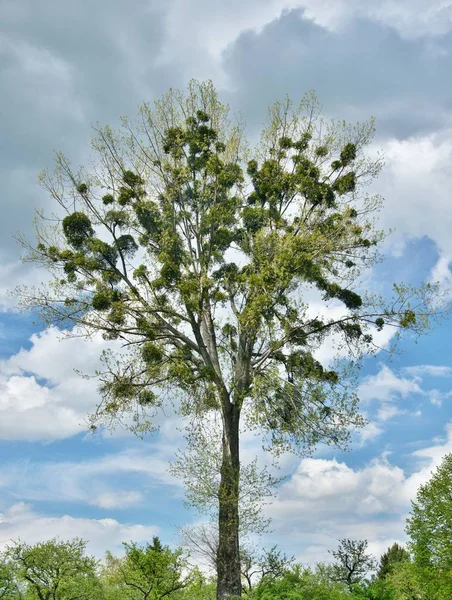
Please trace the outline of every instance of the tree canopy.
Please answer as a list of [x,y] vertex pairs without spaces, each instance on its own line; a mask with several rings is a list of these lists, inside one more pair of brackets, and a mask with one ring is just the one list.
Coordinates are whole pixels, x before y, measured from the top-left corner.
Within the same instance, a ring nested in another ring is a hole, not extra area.
[[414,557],[414,563],[419,572],[424,572],[424,578],[435,580],[437,588],[444,587],[444,597],[452,593],[452,454],[447,454],[428,482],[421,486],[417,493],[416,500],[412,502],[412,510],[407,522],[407,532],[410,537],[409,547]]
[[192,577],[184,576],[183,571],[187,566],[180,548],[174,551],[163,545],[158,537],[154,537],[153,541],[141,547],[134,543],[124,544],[125,550],[124,558],[114,557],[111,553],[107,553],[107,559],[104,571],[104,579],[109,585],[114,597],[120,596],[132,600],[159,600],[172,595],[185,587],[192,582]]
[[402,562],[406,562],[410,560],[410,556],[408,551],[402,546],[397,543],[392,544],[386,552],[381,556],[379,566],[377,573],[377,579],[384,579],[388,574],[392,572],[397,565]]
[[[31,546],[24,542],[17,542],[7,548],[5,555],[7,562],[14,574],[14,578],[18,591],[24,583],[27,588],[27,598],[35,600],[96,600],[101,598],[101,590],[97,575],[97,562],[93,557],[85,555],[86,542],[76,538],[67,542],[54,539]],[[10,596],[4,595],[9,600]]]
[[351,588],[356,584],[361,583],[366,575],[375,568],[375,559],[367,552],[368,540],[361,540],[341,539],[337,549],[330,552],[336,561],[332,566],[331,573],[331,578],[336,581],[344,583]]

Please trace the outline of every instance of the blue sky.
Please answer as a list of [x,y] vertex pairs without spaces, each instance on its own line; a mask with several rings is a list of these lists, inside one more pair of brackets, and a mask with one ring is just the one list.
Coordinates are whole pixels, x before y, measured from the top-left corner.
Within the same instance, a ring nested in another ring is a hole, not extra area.
[[[382,228],[395,230],[384,245],[387,258],[371,275],[372,285],[385,288],[395,281],[414,283],[437,279],[445,289],[452,286],[451,190],[452,186],[452,5],[449,0],[384,0],[373,4],[355,0],[231,0],[222,3],[203,0],[138,0],[131,6],[117,0],[95,0],[66,3],[55,0],[4,0],[0,6],[0,61],[1,111],[0,173],[2,177],[0,249],[0,547],[19,536],[31,542],[56,535],[84,537],[98,556],[128,540],[145,541],[157,532],[165,542],[178,543],[177,528],[202,518],[184,507],[182,484],[170,476],[167,465],[183,442],[175,415],[161,421],[161,432],[140,440],[124,432],[87,436],[83,419],[96,405],[96,385],[74,374],[74,367],[89,373],[96,368],[103,341],[59,340],[59,332],[16,310],[14,294],[6,294],[18,284],[40,282],[44,275],[20,260],[20,249],[11,237],[18,231],[31,236],[34,209],[52,210],[51,201],[37,184],[38,171],[51,165],[53,150],[62,150],[77,164],[88,160],[92,123],[117,124],[120,115],[133,114],[138,104],[158,97],[170,87],[184,87],[190,78],[213,78],[223,99],[244,116],[251,139],[257,134],[269,104],[287,93],[295,100],[314,88],[328,116],[357,120],[377,117],[377,134],[371,150],[383,150],[387,164],[371,190],[387,199],[379,219]],[[404,521],[417,488],[452,447],[452,323],[450,319],[418,342],[406,337],[391,362],[385,351],[365,361],[360,382],[361,407],[370,424],[355,436],[348,454],[322,448],[311,458],[283,458],[282,471],[286,476],[268,513],[273,518],[273,533],[263,540],[308,563],[326,559],[339,537],[367,538],[376,555],[394,541],[404,542]],[[244,455],[266,459],[253,440],[244,441]]]

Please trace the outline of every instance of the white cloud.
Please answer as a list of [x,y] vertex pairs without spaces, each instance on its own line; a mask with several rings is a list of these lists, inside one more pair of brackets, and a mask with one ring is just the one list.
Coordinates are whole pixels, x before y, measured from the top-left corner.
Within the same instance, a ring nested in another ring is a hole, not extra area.
[[327,549],[335,549],[339,538],[369,539],[370,549],[378,555],[395,541],[404,542],[406,538],[404,531],[405,520],[410,508],[410,500],[414,499],[419,486],[427,481],[446,453],[452,451],[452,422],[446,427],[446,437],[435,444],[412,453],[412,458],[418,462],[411,474],[390,462],[387,455],[372,460],[361,468],[354,468],[335,459],[303,459],[290,479],[280,487],[276,500],[267,510],[272,519],[272,540],[283,539],[285,552],[295,552],[300,560],[310,563],[328,559]]
[[0,515],[0,548],[3,548],[14,540],[22,539],[31,544],[57,537],[64,540],[68,540],[77,537],[87,540],[87,550],[100,558],[104,555],[106,549],[119,551],[122,541],[146,542],[160,531],[156,526],[133,524],[123,524],[114,519],[98,519],[76,518],[66,515],[59,517],[52,517],[37,513],[28,505],[24,503],[19,503],[11,506]]
[[405,412],[395,405],[391,403],[383,403],[379,408],[377,413],[377,417],[379,421],[386,421],[391,419],[396,416]]
[[428,396],[430,401],[432,405],[440,407],[441,406],[442,406],[443,399],[449,395],[445,394],[436,389],[433,389],[428,392]]
[[303,16],[313,20],[318,24],[329,29],[337,29],[356,18],[365,18],[390,26],[406,37],[413,37],[426,34],[438,34],[448,31],[452,26],[452,13],[449,1],[433,3],[429,0],[396,0],[384,0],[376,4],[363,3],[358,0],[267,0],[261,1],[249,0],[245,3],[235,0],[225,3],[213,3],[206,0],[198,0],[194,4],[178,0],[171,0],[167,5],[165,39],[158,62],[162,64],[170,64],[182,60],[187,60],[187,56],[198,59],[195,67],[198,71],[195,76],[202,77],[215,75],[217,81],[233,86],[233,82],[223,80],[219,62],[222,52],[237,39],[241,33],[251,30],[258,33],[268,24],[280,17],[281,13],[296,9],[304,9]]
[[202,55],[203,60],[198,62],[197,68],[207,70],[210,78],[214,72],[217,79],[221,79],[222,75],[219,66],[222,51],[238,37],[243,31],[250,30],[258,32],[267,24],[279,17],[282,11],[297,7],[301,4],[296,0],[266,0],[262,1],[250,0],[244,3],[238,0],[232,0],[226,3],[213,3],[208,0],[197,0],[196,5],[180,0],[172,0],[168,5],[168,11],[166,17],[166,38],[159,61],[164,65],[179,60],[182,55],[186,60],[187,56]]
[[[30,339],[31,345],[29,349],[22,349],[10,358],[0,361],[0,439],[20,439],[49,441],[70,437],[87,429],[87,416],[93,413],[99,401],[98,383],[95,378],[84,378],[79,373],[93,376],[96,370],[102,368],[100,358],[102,351],[108,348],[120,350],[120,342],[105,342],[99,333],[87,339],[80,337],[67,337],[55,327],[50,327],[40,333],[32,335]],[[156,414],[154,425],[162,427],[162,434],[173,443],[173,449],[180,443],[182,436],[183,419],[174,414],[169,402],[166,411]],[[118,428],[115,435],[129,435],[126,431],[122,431]],[[78,334],[75,328],[72,333]]]
[[448,366],[440,365],[427,365],[417,365],[405,367],[401,369],[402,372],[414,377],[421,377],[425,375],[433,377],[447,377],[452,376],[452,367]]
[[119,508],[127,508],[135,505],[139,503],[143,500],[143,496],[140,492],[116,490],[102,493],[94,498],[91,503],[102,508],[110,509]]
[[433,283],[437,283],[440,285],[440,289],[452,295],[452,259],[450,254],[448,255],[441,255],[432,270],[430,280]]
[[452,175],[450,169],[450,163],[452,156],[452,130],[445,130],[438,133],[401,140],[391,139],[384,144],[383,149],[386,160],[386,165],[374,188],[387,198],[382,212],[381,223],[385,229],[391,228],[395,229],[395,233],[389,237],[389,242],[396,245],[413,238],[420,238],[427,236],[436,243],[441,257],[434,270],[435,276],[445,282],[451,276],[447,272],[449,263],[452,257],[452,241],[448,219],[444,217],[450,211],[450,191],[452,187]]
[[100,352],[109,345],[96,335],[89,341],[79,338],[72,338],[62,341],[59,330],[53,327],[31,337],[31,348],[27,350],[23,349],[8,359],[0,362],[0,439],[54,440],[69,437],[86,429],[86,416],[93,411],[98,401],[97,382],[93,379],[88,380],[75,373],[74,369],[79,369],[82,373],[92,374],[99,365]]
[[[17,297],[14,293],[14,289],[25,282],[32,287],[40,285],[42,281],[49,281],[49,276],[43,269],[23,263],[19,260],[6,261],[6,260],[0,264],[0,312],[5,312],[17,310],[18,306],[18,301]],[[21,186],[20,182],[18,185]]]
[[382,434],[384,430],[381,426],[374,422],[370,421],[363,428],[359,430],[358,435],[362,445],[366,444],[367,442],[372,441]]
[[140,482],[133,485],[146,489],[150,484],[161,486],[167,496],[182,496],[181,483],[168,473],[168,464],[173,455],[174,447],[157,442],[150,444],[143,442],[136,448],[106,455],[100,458],[75,462],[69,461],[38,463],[32,461],[11,463],[0,468],[0,487],[14,497],[29,501],[41,501],[64,502],[93,505],[106,509],[121,509],[140,504],[144,497],[142,492],[132,489],[124,489],[124,478],[138,476]]
[[360,385],[358,391],[360,398],[364,401],[378,400],[382,402],[394,401],[397,397],[405,398],[410,394],[424,394],[417,380],[399,377],[386,365],[381,365],[381,370],[375,375],[366,376]]
[[423,413],[419,408],[415,410],[411,407],[401,407],[401,401],[412,400],[411,395],[417,395],[428,399],[433,405],[440,406],[444,400],[452,396],[452,392],[445,392],[435,389],[426,389],[421,386],[424,376],[439,377],[445,377],[452,374],[452,368],[445,366],[423,365],[417,365],[406,367],[400,369],[401,377],[386,365],[382,364],[378,373],[374,375],[368,375],[362,381],[358,390],[358,395],[365,405],[373,401],[378,401],[376,411],[368,424],[359,432],[358,436],[361,441],[362,445],[373,440],[383,432],[383,424],[399,415],[408,415],[412,417],[419,417]]
[[82,122],[84,118],[84,112],[74,85],[72,67],[69,63],[52,53],[48,48],[36,46],[24,40],[14,40],[0,34],[0,54],[9,57],[10,68],[5,70],[3,74],[4,80],[13,85],[19,85],[26,82],[26,88],[22,93],[33,92],[33,99],[37,104],[35,108],[48,114],[65,113],[78,122]]

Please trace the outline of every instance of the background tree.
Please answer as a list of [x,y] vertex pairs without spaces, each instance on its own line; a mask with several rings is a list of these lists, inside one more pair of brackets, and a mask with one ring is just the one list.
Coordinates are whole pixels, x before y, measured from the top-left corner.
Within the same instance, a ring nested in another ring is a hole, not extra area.
[[187,565],[180,548],[174,551],[167,546],[163,546],[158,537],[154,537],[153,542],[142,547],[134,543],[124,544],[126,555],[122,558],[114,557],[111,553],[107,553],[106,564],[103,575],[103,579],[113,597],[129,598],[131,600],[160,600],[166,597],[173,597],[178,592],[193,582],[192,574],[187,575],[183,573]]
[[368,540],[359,540],[341,539],[337,550],[331,552],[332,556],[336,559],[336,563],[332,567],[331,576],[334,581],[343,582],[352,589],[354,585],[362,582],[367,573],[375,568],[375,559],[367,552]]
[[390,593],[389,600],[448,600],[450,597],[450,587],[448,593],[445,589],[443,584],[434,573],[411,562],[400,562],[387,577],[385,581],[386,586],[386,591]]
[[241,568],[244,584],[244,588],[248,594],[253,590],[254,586],[265,579],[265,581],[270,581],[284,576],[287,571],[289,571],[295,560],[294,556],[289,557],[276,547],[278,546],[274,546],[268,550],[258,551],[251,547],[248,549],[241,548]]
[[399,545],[398,543],[394,543],[393,545],[389,547],[387,551],[381,556],[378,570],[376,575],[378,579],[383,579],[390,573],[394,570],[395,566],[401,562],[405,562],[410,561],[410,556],[408,551],[404,547]]
[[447,454],[441,464],[428,482],[420,487],[417,493],[416,500],[412,502],[412,509],[411,514],[407,521],[407,526],[406,530],[411,539],[409,547],[413,554],[415,563],[423,567],[432,567],[447,571],[452,569],[452,454]]
[[250,597],[255,600],[351,600],[350,592],[346,585],[332,581],[318,572],[303,567],[299,565],[293,565],[290,569],[286,570],[283,575],[275,578],[263,578],[253,591]]
[[208,522],[194,525],[187,525],[180,529],[180,535],[182,539],[183,546],[188,549],[190,556],[195,557],[197,561],[204,569],[212,573],[216,573],[217,558],[219,542],[218,529],[216,523]]
[[23,542],[17,542],[6,549],[5,556],[13,567],[19,582],[25,584],[27,591],[27,598],[39,600],[93,600],[102,596],[102,591],[96,571],[97,563],[93,557],[85,555],[86,542],[77,538],[71,541],[62,541],[55,539],[31,546]]
[[[244,543],[242,538],[240,553],[241,571],[244,590],[249,593],[257,582],[264,578],[269,579],[282,576],[295,560],[293,556],[289,557],[274,546],[268,550],[257,548],[255,540],[248,540]],[[180,531],[185,544],[189,548],[191,555],[195,555],[197,559],[202,561],[202,566],[215,573],[219,541],[218,530],[214,523],[204,523],[193,526],[186,526]]]
[[13,567],[9,561],[4,556],[0,556],[0,600],[12,600],[16,599],[19,600],[22,596],[22,591],[19,584]]
[[198,571],[192,571],[192,580],[177,597],[181,600],[214,600],[216,597],[216,584],[214,580],[210,580],[208,579]]
[[[222,432],[218,498],[219,549],[217,557],[218,599],[226,600],[241,594],[240,552],[239,547],[240,423],[256,428],[276,453],[291,448],[307,454],[320,442],[340,447],[347,446],[351,428],[361,424],[353,382],[340,366],[321,365],[314,354],[331,335],[340,351],[354,363],[363,354],[376,348],[371,335],[383,326],[422,332],[428,323],[436,290],[430,285],[417,290],[397,285],[389,302],[360,293],[360,274],[375,262],[382,234],[374,229],[373,219],[380,200],[365,193],[364,187],[380,172],[381,159],[367,159],[363,151],[374,133],[373,121],[355,126],[325,121],[315,100],[309,95],[295,109],[289,101],[274,104],[256,150],[248,153],[241,125],[232,124],[211,83],[190,83],[187,94],[171,91],[153,106],[143,105],[137,123],[124,118],[122,134],[99,128],[93,146],[98,158],[91,172],[73,171],[67,159],[58,154],[54,174],[44,173],[41,181],[60,207],[51,224],[38,218],[37,246],[28,244],[28,259],[48,268],[53,282],[41,290],[20,289],[25,305],[41,309],[42,316],[55,325],[77,325],[75,334],[89,336],[96,332],[125,344],[121,354],[106,353],[100,378],[102,399],[95,417],[110,424],[133,416],[133,426],[139,433],[148,430],[157,411],[176,397],[177,407],[189,422],[215,412],[220,418]],[[330,304],[342,307],[341,317],[328,312]],[[321,310],[309,305],[313,297]]]

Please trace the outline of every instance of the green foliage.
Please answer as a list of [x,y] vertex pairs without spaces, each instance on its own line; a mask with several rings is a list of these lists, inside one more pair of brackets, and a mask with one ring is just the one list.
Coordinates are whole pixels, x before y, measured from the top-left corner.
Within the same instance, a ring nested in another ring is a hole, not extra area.
[[407,532],[411,539],[409,546],[416,564],[423,567],[433,567],[444,570],[452,570],[452,498],[451,494],[452,484],[452,454],[447,454],[441,464],[428,482],[420,487],[417,493],[416,499],[412,504],[412,511],[407,523]]
[[452,576],[451,571],[441,572],[435,569],[425,568],[410,562],[401,562],[386,579],[387,588],[391,595],[389,596],[390,600],[433,600],[450,600],[452,591]]
[[94,233],[91,222],[88,216],[82,212],[74,212],[63,219],[62,224],[62,228],[67,240],[68,244],[78,250],[82,248],[87,239],[93,236]]
[[0,600],[20,600],[21,596],[21,587],[17,578],[14,566],[4,556],[0,556]]
[[295,561],[295,557],[289,557],[278,549],[276,546],[259,553],[254,549],[241,548],[241,568],[244,585],[244,589],[248,594],[254,589],[256,581],[260,584],[263,580],[267,584],[270,582],[284,577],[290,570]]
[[153,542],[141,547],[134,543],[124,544],[125,550],[125,558],[117,558],[108,552],[103,578],[111,596],[125,598],[132,600],[159,600],[165,597],[179,597],[178,592],[189,585],[199,584],[194,574],[184,576],[183,572],[187,565],[180,549],[173,551],[167,546],[162,545],[158,537],[154,537]]
[[384,579],[389,573],[393,572],[395,567],[402,562],[406,562],[410,560],[410,556],[408,552],[404,547],[399,545],[398,543],[395,543],[381,556],[378,570],[376,575],[378,579]]
[[349,592],[346,586],[342,584],[333,582],[308,569],[304,569],[297,564],[281,577],[269,580],[264,578],[249,597],[256,600],[345,600],[350,598]]
[[336,563],[332,565],[330,577],[334,581],[342,582],[352,589],[363,581],[366,574],[375,569],[375,562],[372,556],[367,553],[368,540],[359,540],[341,539],[337,550],[331,552],[332,556],[336,559]]
[[15,573],[19,584],[27,587],[27,598],[39,600],[93,600],[102,597],[102,590],[96,572],[97,563],[93,557],[85,556],[85,542],[77,538],[71,541],[65,542],[55,539],[31,546],[23,542],[18,542],[7,548],[5,555]]
[[[123,356],[125,372],[129,361],[144,360],[144,369],[135,369],[136,404],[144,388],[174,387],[191,398],[193,412],[222,405],[210,398],[220,390],[241,407],[248,403],[248,423],[267,431],[269,441],[311,447],[319,441],[344,445],[350,426],[360,425],[356,401],[333,372],[313,367],[312,353],[331,333],[339,336],[355,357],[372,349],[372,329],[385,325],[420,330],[429,309],[427,299],[411,306],[406,288],[394,288],[403,301],[403,311],[394,302],[378,311],[352,286],[359,272],[376,260],[375,246],[381,238],[367,215],[378,209],[379,200],[360,194],[357,181],[367,181],[379,173],[380,161],[372,162],[362,152],[374,133],[372,122],[353,127],[324,121],[314,98],[306,97],[297,110],[288,102],[275,104],[257,150],[251,155],[246,149],[242,128],[230,125],[227,108],[219,102],[212,84],[191,83],[186,97],[173,91],[152,107],[142,106],[139,126],[126,119],[124,125],[129,135],[120,139],[108,127],[99,130],[94,145],[103,166],[92,177],[73,173],[66,158],[58,154],[55,175],[44,174],[41,182],[54,192],[70,180],[78,193],[71,205],[64,194],[56,197],[68,213],[62,220],[60,244],[48,244],[43,234],[38,242],[39,259],[56,272],[55,294],[28,295],[31,304],[39,306],[53,322],[72,320],[111,339],[120,337],[136,345],[148,343],[148,330],[160,339],[151,361],[150,350]],[[308,317],[302,296],[312,287],[319,289],[325,301],[337,300],[344,305],[344,318],[319,321]],[[96,413],[111,422],[132,407],[110,398]],[[53,301],[63,295],[77,299],[77,311],[72,305]],[[116,385],[103,385],[106,396],[118,389]],[[227,315],[225,324],[214,316],[216,310]],[[140,250],[142,264],[134,264],[134,255]],[[315,119],[323,133],[316,134]],[[135,325],[146,321],[146,329]],[[119,372],[109,374],[117,380]]]

